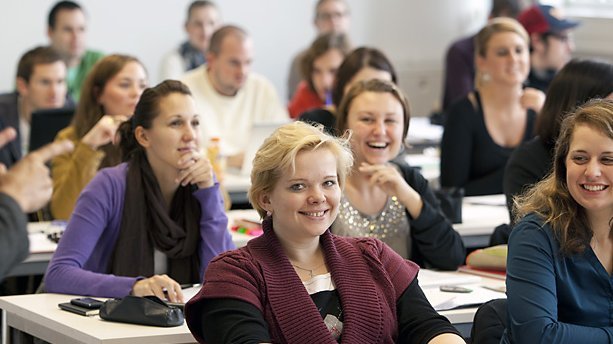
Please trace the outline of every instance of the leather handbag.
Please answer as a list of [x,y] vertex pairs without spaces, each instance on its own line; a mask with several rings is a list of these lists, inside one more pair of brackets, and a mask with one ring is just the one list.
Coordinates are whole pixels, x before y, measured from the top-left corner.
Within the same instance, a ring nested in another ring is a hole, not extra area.
[[178,307],[170,306],[162,300],[155,296],[147,296],[143,297],[131,296],[127,296],[120,299],[110,299],[105,302],[100,309],[99,315],[102,319],[110,321],[162,327],[171,327],[183,325],[184,317],[183,313]]

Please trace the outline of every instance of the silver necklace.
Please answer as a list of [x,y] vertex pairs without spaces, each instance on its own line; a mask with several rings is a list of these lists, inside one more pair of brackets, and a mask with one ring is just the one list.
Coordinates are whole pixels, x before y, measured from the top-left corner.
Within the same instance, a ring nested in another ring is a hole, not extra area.
[[295,264],[291,263],[295,268],[305,271],[309,273],[309,278],[313,278],[314,276],[314,271],[316,271],[320,268],[325,265],[325,262],[320,265],[316,267],[311,269],[307,269],[299,266]]

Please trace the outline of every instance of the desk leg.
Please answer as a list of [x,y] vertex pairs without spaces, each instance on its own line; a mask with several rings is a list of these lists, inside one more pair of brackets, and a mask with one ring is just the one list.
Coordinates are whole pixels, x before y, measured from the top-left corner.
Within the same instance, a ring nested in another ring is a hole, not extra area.
[[2,340],[2,344],[8,344],[9,342],[9,329],[7,325],[7,318],[6,320],[7,314],[6,312],[3,308],[1,314],[2,319],[1,330]]

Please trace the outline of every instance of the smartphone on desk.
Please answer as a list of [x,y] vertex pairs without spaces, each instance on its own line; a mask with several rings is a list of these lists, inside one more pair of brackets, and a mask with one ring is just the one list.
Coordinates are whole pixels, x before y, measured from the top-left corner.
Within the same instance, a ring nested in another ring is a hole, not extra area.
[[71,299],[70,303],[74,305],[89,309],[98,309],[102,306],[104,302],[102,301],[87,297],[83,298],[79,298]]
[[101,309],[92,309],[79,306],[69,302],[59,303],[58,305],[60,309],[74,313],[84,316],[91,316],[98,315],[100,310]]

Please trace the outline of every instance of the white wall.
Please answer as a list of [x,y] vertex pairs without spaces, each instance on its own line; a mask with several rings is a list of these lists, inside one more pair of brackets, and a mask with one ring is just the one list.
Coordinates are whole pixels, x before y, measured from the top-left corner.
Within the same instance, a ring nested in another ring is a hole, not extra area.
[[[381,0],[348,0],[352,14],[351,40],[357,45],[372,45],[382,49],[390,56],[399,72],[401,86],[408,91],[415,115],[426,115],[439,98],[442,61],[445,49],[452,40],[476,31],[484,23],[490,0],[433,0],[429,1]],[[102,1],[79,0],[89,15],[89,46],[102,50],[107,53],[117,52],[135,55],[144,62],[149,72],[151,84],[158,82],[158,66],[162,55],[184,39],[182,28],[184,13],[190,0],[106,0]],[[314,37],[312,16],[315,0],[217,0],[225,22],[239,24],[252,34],[255,44],[254,70],[267,76],[274,84],[283,98],[286,92],[285,82],[290,59],[298,51],[307,46]],[[47,43],[46,30],[46,18],[49,8],[56,2],[51,0],[0,1],[0,93],[13,88],[16,64],[21,54],[33,46]]]

